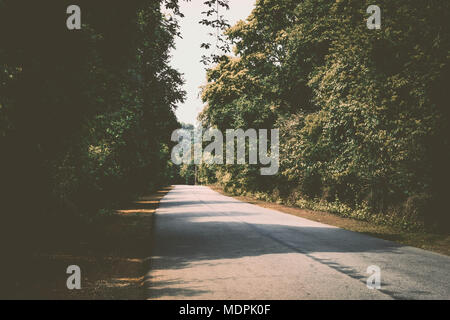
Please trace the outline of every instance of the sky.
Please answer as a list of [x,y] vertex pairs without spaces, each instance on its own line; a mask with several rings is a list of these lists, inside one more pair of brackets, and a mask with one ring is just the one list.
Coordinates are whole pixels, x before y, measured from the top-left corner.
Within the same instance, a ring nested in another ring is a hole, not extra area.
[[[183,38],[176,38],[176,49],[171,52],[172,57],[171,66],[182,73],[185,80],[184,90],[187,92],[186,101],[178,106],[176,113],[178,120],[185,123],[196,124],[198,115],[202,110],[204,105],[200,97],[200,87],[206,83],[206,75],[205,66],[200,62],[201,56],[208,53],[206,50],[200,48],[201,43],[213,41],[207,34],[213,30],[198,23],[203,17],[200,12],[204,11],[203,0],[193,0],[190,2],[180,1],[181,11],[185,16],[180,22],[180,30]],[[226,11],[223,8],[223,14],[232,26],[240,20],[245,20],[250,14],[255,4],[255,0],[230,0],[230,10]]]

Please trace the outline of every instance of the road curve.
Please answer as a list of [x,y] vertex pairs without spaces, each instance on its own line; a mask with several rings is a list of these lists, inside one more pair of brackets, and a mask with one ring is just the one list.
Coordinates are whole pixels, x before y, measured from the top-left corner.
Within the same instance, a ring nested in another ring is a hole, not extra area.
[[[257,300],[338,299],[450,299],[450,278],[449,257],[379,239],[238,201],[220,194],[202,186],[176,186],[165,197],[155,215],[153,234],[154,238],[149,261],[149,270],[145,279],[148,299],[187,299],[198,300],[221,299]],[[370,290],[367,286],[367,268],[374,265],[381,269],[381,290]]]

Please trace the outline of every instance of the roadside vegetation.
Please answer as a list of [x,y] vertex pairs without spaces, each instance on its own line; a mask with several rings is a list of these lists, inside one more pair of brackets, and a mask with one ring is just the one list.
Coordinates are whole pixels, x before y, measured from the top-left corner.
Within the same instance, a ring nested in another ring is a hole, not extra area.
[[[18,1],[0,0],[0,139],[1,151],[0,164],[2,193],[0,227],[2,254],[2,294],[11,295],[21,277],[35,267],[32,258],[38,251],[70,237],[74,240],[83,239],[87,225],[93,224],[105,214],[140,195],[168,184],[178,171],[170,162],[170,133],[179,126],[174,113],[176,104],[184,99],[181,74],[169,66],[169,53],[177,33],[177,22],[162,15],[159,1],[77,1],[82,10],[82,30],[68,31],[65,25],[67,3],[63,1]],[[172,1],[165,1],[169,5],[177,5]]]
[[380,30],[368,30],[366,25],[368,1],[352,0],[329,1],[323,0],[260,0],[250,17],[227,30],[226,35],[234,45],[234,56],[222,56],[219,63],[208,70],[208,83],[204,86],[202,98],[207,105],[200,117],[203,127],[215,127],[221,130],[243,128],[280,129],[280,170],[276,176],[261,176],[256,165],[202,165],[199,169],[199,180],[206,184],[217,183],[230,193],[322,211],[411,231],[432,230],[447,233],[450,229],[450,217],[448,208],[450,148],[449,112],[445,89],[450,81],[450,33],[446,23],[450,18],[450,3],[446,1],[380,1],[376,4],[382,9],[382,26]]

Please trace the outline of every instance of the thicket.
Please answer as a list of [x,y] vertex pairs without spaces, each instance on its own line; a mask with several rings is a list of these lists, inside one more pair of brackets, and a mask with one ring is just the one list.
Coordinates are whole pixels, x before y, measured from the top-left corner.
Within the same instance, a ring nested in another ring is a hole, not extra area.
[[[179,126],[174,113],[176,104],[184,99],[181,74],[169,66],[169,53],[178,32],[176,20],[163,16],[160,7],[162,1],[139,0],[133,1],[81,0],[76,2],[82,9],[82,29],[70,31],[66,27],[66,9],[71,3],[67,1],[35,1],[1,0],[0,5],[0,146],[1,224],[3,267],[9,265],[14,272],[32,267],[20,260],[42,247],[43,241],[64,241],[54,235],[74,237],[84,232],[81,221],[88,222],[107,209],[138,194],[169,182],[178,170],[170,162],[170,133]],[[176,1],[163,1],[166,5],[176,10]],[[12,279],[8,272],[1,273]]]
[[281,130],[280,171],[276,176],[262,177],[255,166],[202,166],[199,170],[202,182],[222,184],[229,192],[250,193],[264,199],[284,202],[310,208],[330,211],[349,216],[412,228],[435,228],[449,231],[450,219],[447,208],[450,154],[449,137],[449,108],[446,90],[450,81],[449,63],[450,43],[450,2],[444,0],[428,1],[415,0],[397,1],[380,0],[377,4],[382,9],[382,25],[380,30],[369,30],[366,25],[368,7],[373,2],[357,0],[259,0],[250,16],[227,30],[226,35],[235,45],[235,56],[222,56],[219,63],[208,70],[208,82],[202,91],[206,107],[200,117],[204,127],[216,127],[222,130],[234,128],[277,128]]

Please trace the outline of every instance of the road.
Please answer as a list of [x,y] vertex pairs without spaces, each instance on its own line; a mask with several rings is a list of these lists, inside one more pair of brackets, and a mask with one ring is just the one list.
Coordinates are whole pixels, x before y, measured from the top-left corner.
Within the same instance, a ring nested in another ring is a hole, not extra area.
[[[145,279],[148,299],[185,299],[198,300],[221,299],[257,300],[338,299],[450,299],[450,258],[445,256],[379,239],[238,201],[220,194],[202,186],[176,186],[165,197],[155,215],[151,255],[149,259],[149,270]],[[381,269],[381,290],[372,290],[367,287],[367,267],[375,265]]]

